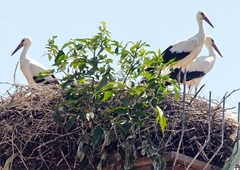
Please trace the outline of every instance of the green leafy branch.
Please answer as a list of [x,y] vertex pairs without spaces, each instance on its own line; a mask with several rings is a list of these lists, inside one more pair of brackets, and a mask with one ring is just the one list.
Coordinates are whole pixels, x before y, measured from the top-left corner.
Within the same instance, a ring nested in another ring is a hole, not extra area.
[[[140,41],[136,42],[129,42],[125,44],[119,42],[111,39],[111,33],[107,30],[105,22],[101,22],[101,24],[98,28],[98,33],[92,37],[88,38],[80,38],[72,39],[60,48],[55,44],[56,36],[54,36],[48,41],[47,48],[48,50],[47,55],[49,59],[54,59],[54,66],[57,67],[56,72],[63,72],[65,76],[60,80],[63,93],[63,101],[58,105],[64,108],[62,111],[57,111],[55,117],[56,122],[65,127],[66,131],[70,131],[72,127],[82,121],[91,124],[91,129],[85,132],[80,139],[79,146],[80,160],[84,160],[86,152],[91,152],[81,146],[87,145],[94,150],[98,150],[101,145],[101,155],[106,153],[102,150],[117,138],[122,145],[127,146],[125,142],[127,136],[136,136],[136,130],[143,124],[142,119],[150,116],[144,111],[148,108],[152,108],[152,116],[155,116],[156,122],[160,127],[163,134],[167,123],[163,111],[158,107],[164,97],[174,92],[177,99],[178,96],[178,87],[175,81],[170,79],[168,75],[161,76],[161,72],[169,66],[169,64],[163,64],[160,49],[156,52],[147,49],[151,46],[145,42]],[[167,82],[173,84],[173,91],[165,86]],[[145,70],[151,66],[156,70],[152,73]],[[113,60],[118,60],[119,70],[113,64]],[[147,83],[138,83],[143,76]],[[69,115],[65,124],[62,115]],[[99,167],[103,161],[99,160]],[[126,150],[128,157],[130,152]]]

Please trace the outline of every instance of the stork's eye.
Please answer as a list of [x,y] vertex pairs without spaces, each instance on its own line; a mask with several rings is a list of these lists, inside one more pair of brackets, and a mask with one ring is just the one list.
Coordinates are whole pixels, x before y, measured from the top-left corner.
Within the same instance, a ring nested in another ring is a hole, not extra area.
[[25,41],[24,38],[21,42],[23,43]]
[[211,40],[214,45],[214,40],[212,38]]
[[199,13],[204,17],[205,16],[203,12]]

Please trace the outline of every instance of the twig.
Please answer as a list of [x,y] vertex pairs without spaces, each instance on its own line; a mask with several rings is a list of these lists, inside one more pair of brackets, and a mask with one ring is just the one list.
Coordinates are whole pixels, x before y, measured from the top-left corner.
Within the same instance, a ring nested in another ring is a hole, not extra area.
[[5,91],[9,94],[8,95],[12,97],[9,91],[10,90]]
[[13,86],[14,84],[6,82],[0,82],[0,84],[4,84],[11,85]]
[[17,62],[14,72],[14,85],[16,85],[16,73],[18,66],[19,62]]
[[212,156],[205,166],[203,170],[205,170],[211,162],[213,159],[215,157],[222,147],[224,142],[224,133],[225,119],[225,98],[223,98],[223,105],[222,120],[222,132],[221,143],[217,150]]
[[40,147],[38,152],[41,159],[47,168],[49,170],[49,167],[46,162],[43,156],[41,151],[41,147]]
[[206,84],[202,85],[198,91],[197,90],[197,94],[196,92],[195,94],[191,100],[190,101],[188,105],[189,107],[193,101],[197,96],[205,85]]
[[232,107],[227,108],[224,110],[231,110],[237,108],[234,106]]
[[[162,140],[160,144],[163,143],[164,143],[165,148],[167,148],[168,144],[169,143],[170,143],[174,135],[175,131],[172,129],[175,129],[177,125],[177,118],[173,123],[171,127],[173,128],[170,130],[170,134],[168,138],[167,137],[167,141],[165,141],[163,140],[165,135],[167,135],[165,132],[162,138]],[[167,131],[167,130],[168,129],[164,130]]]
[[[180,148],[180,147],[182,143],[185,129],[185,104],[186,98],[185,100],[186,94],[186,83],[184,83],[183,86],[184,90],[183,88],[183,104],[182,119],[182,128],[181,126],[182,130],[181,137],[179,142],[176,154],[173,165],[173,169],[174,169],[176,162],[177,161]],[[184,153],[184,148],[183,151]],[[186,78],[185,79],[186,81]]]
[[222,104],[224,100],[225,100],[229,97],[234,93],[240,90],[240,88],[234,90],[231,90],[233,91],[228,94],[228,92],[225,93],[219,104],[220,106]]
[[65,157],[65,156],[62,151],[62,148],[60,151],[62,156],[65,161],[67,165],[69,170],[71,170],[71,168]]
[[199,151],[198,152],[193,159],[186,169],[187,170],[190,168],[193,163],[197,158],[200,153],[202,152],[205,157],[207,157],[204,151],[204,149],[209,142],[210,140],[211,124],[211,116],[210,118],[211,110],[211,90],[209,93],[209,104],[208,119],[208,134],[207,138],[204,143],[202,147],[201,144],[196,140],[196,136],[195,138],[195,142],[197,143],[199,147]]
[[176,162],[178,158],[180,147],[182,143],[183,139],[184,132],[182,131],[180,140],[178,146],[176,153],[176,154],[172,168],[174,168],[171,170],[174,170],[175,164],[176,166]]
[[[66,133],[61,126],[55,123],[52,118],[54,114],[53,108],[58,101],[61,101],[61,88],[57,92],[49,87],[45,88],[41,86],[36,87],[22,86],[18,86],[12,95],[14,99],[6,98],[0,105],[1,114],[0,118],[4,118],[6,122],[0,120],[0,134],[3,138],[0,143],[1,150],[11,151],[11,145],[16,153],[20,153],[16,163],[12,168],[33,169],[43,169],[47,163],[48,168],[52,169],[53,167],[69,169],[65,161],[67,160],[70,167],[73,168],[73,162],[68,155],[72,155],[72,144],[78,143],[80,135],[88,133],[87,130],[93,126],[87,121],[78,120],[78,126]],[[191,126],[185,127],[184,136],[180,137],[182,132],[181,127],[182,101],[174,101],[174,96],[169,96],[162,101],[161,106],[167,110],[165,114],[168,124],[164,134],[160,133],[159,128],[155,123],[155,118],[152,114],[152,108],[148,108],[146,112],[148,116],[138,119],[143,121],[143,128],[140,132],[131,130],[128,134],[134,133],[138,136],[143,136],[149,140],[154,140],[152,147],[158,150],[160,154],[168,151],[179,146],[178,155],[178,159],[183,149],[186,154],[189,151],[195,155],[197,150],[191,146],[192,136],[196,131],[197,145],[201,148],[206,137],[207,128],[207,102],[203,97],[199,96],[192,103],[186,112],[186,118],[185,123]],[[109,131],[117,134],[111,139],[114,144],[109,146],[117,146],[119,151],[121,148],[121,141],[130,136],[125,136],[124,131],[124,126],[112,126]],[[221,132],[218,134],[215,133],[216,143],[212,142],[203,149],[209,147],[205,155],[213,154],[218,146],[214,147],[221,139]],[[216,162],[222,163],[226,157],[226,153],[220,156],[220,152],[228,152],[231,148],[224,143],[224,151],[219,152],[214,158],[220,160]],[[213,128],[211,132],[216,132],[221,131],[221,117],[217,115],[213,119],[216,124]],[[89,153],[89,158],[85,157],[86,159],[93,158],[99,159],[101,144],[93,153]],[[62,114],[61,120],[66,123],[68,116],[71,112],[66,111],[66,114]],[[111,101],[111,107],[117,107],[120,102],[115,99]],[[229,126],[229,122],[226,121],[226,133],[228,135],[230,129],[237,127]],[[119,122],[123,115],[118,114],[112,122]],[[94,119],[94,125],[99,124],[107,120]],[[76,159],[74,167],[77,168],[83,163]],[[67,150],[55,150],[62,143]],[[14,133],[14,143],[11,143],[9,139],[12,133]],[[109,160],[108,154],[103,165],[107,165]],[[140,143],[141,137],[135,140]],[[201,152],[199,156],[205,158]],[[218,113],[222,110],[220,109],[215,111]],[[130,140],[135,139],[135,135],[131,138]],[[49,159],[53,155],[55,159]],[[10,152],[5,155],[9,157]],[[52,106],[48,104],[53,102]],[[102,111],[99,108],[99,113]],[[91,160],[91,163],[96,163]],[[12,132],[13,127],[15,131]],[[200,121],[204,119],[204,122]]]
[[[22,155],[22,153],[16,144],[13,142],[14,141],[14,138],[15,136],[14,136],[14,133],[12,133],[12,140],[11,140],[12,148],[14,150],[14,148],[16,148],[18,152],[19,156],[24,166],[25,166],[26,170],[29,170],[24,160],[24,156]],[[14,136],[14,137],[13,136]]]

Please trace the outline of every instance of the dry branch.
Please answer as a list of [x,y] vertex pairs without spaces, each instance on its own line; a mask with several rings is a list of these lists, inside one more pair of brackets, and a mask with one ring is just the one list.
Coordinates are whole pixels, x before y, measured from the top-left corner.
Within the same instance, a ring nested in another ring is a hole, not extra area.
[[[140,119],[143,121],[143,126],[133,132],[129,132],[128,136],[120,136],[116,137],[113,126],[111,130],[113,134],[111,141],[114,141],[106,147],[104,142],[94,150],[90,150],[82,162],[78,156],[79,139],[91,128],[95,125],[104,123],[106,111],[99,108],[96,119],[89,121],[79,119],[73,127],[68,131],[62,126],[56,123],[53,118],[58,108],[58,103],[63,100],[61,88],[56,86],[35,86],[31,87],[17,85],[14,93],[0,101],[0,162],[2,167],[10,156],[16,153],[18,155],[13,162],[12,169],[74,169],[96,167],[101,159],[104,167],[116,163],[116,150],[119,152],[121,158],[117,163],[124,162],[124,156],[122,153],[123,147],[122,143],[125,139],[131,141],[132,137],[137,137],[133,140],[135,147],[135,151],[133,152],[136,157],[140,157],[143,147],[142,143],[147,140],[151,142],[151,147],[157,152],[162,155],[168,152],[177,150],[179,142],[181,138],[181,123],[182,101],[181,96],[179,101],[175,101],[174,96],[170,95],[163,100],[160,106],[163,110],[168,123],[164,134],[162,134],[160,129],[156,123],[154,115],[151,108],[144,110],[148,116]],[[187,155],[193,157],[199,152],[199,146],[204,145],[208,134],[208,101],[198,96],[192,101],[191,105],[186,107],[186,111],[185,130],[182,143],[179,152]],[[218,108],[212,108],[211,117],[211,138],[209,142],[201,152],[206,154],[200,154],[196,159],[207,162],[216,151],[221,143],[221,138],[222,108],[218,106]],[[237,121],[229,117],[226,117],[224,136],[224,143],[218,154],[212,160],[211,164],[222,167],[227,157],[231,155],[235,137],[233,137],[237,130]],[[111,101],[111,107],[117,107],[119,104],[119,96],[115,96]],[[69,114],[76,113],[72,110],[63,115],[63,124],[65,124]],[[188,104],[192,98],[186,97],[186,101]],[[85,159],[88,159],[87,165]],[[115,120],[119,119],[116,116]]]

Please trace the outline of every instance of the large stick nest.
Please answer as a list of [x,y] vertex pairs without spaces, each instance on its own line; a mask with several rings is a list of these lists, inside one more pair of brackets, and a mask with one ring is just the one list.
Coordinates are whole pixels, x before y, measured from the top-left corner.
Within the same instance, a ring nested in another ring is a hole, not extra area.
[[[56,86],[38,86],[34,87],[24,86],[17,86],[15,92],[7,97],[3,98],[0,102],[0,165],[3,167],[6,160],[15,154],[17,155],[12,164],[12,169],[80,169],[95,169],[101,159],[104,167],[114,163],[125,162],[124,149],[126,149],[126,141],[133,142],[135,151],[133,152],[134,158],[141,156],[144,151],[148,152],[146,148],[150,146],[145,143],[150,143],[152,150],[162,155],[169,151],[177,151],[182,131],[181,117],[182,111],[182,99],[175,101],[174,96],[169,96],[164,99],[160,106],[162,108],[167,119],[167,126],[164,134],[161,133],[160,127],[156,124],[153,111],[150,107],[144,111],[149,115],[141,119],[144,124],[134,130],[136,134],[128,134],[125,140],[120,140],[116,135],[112,135],[111,143],[106,147],[102,144],[93,150],[89,149],[83,160],[78,150],[80,138],[96,125],[102,124],[105,120],[101,120],[101,114],[98,113],[98,119],[91,122],[85,120],[79,119],[72,128],[68,131],[62,126],[58,124],[54,121],[54,116],[58,107],[58,103],[63,100],[61,88]],[[198,97],[188,106],[189,97],[186,104],[186,110],[185,131],[179,152],[189,156],[194,157],[207,139],[208,131],[208,102],[205,98]],[[216,151],[220,145],[222,136],[221,132],[222,122],[222,109],[218,104],[211,108],[211,137],[209,142],[201,153],[197,159],[207,162]],[[222,147],[210,164],[220,167],[223,167],[225,160],[231,155],[237,130],[237,124],[234,118],[226,116],[224,130],[224,142]],[[113,107],[117,107],[119,98],[116,96],[111,102]],[[65,115],[66,121],[70,115]],[[148,156],[152,156],[149,151]]]

